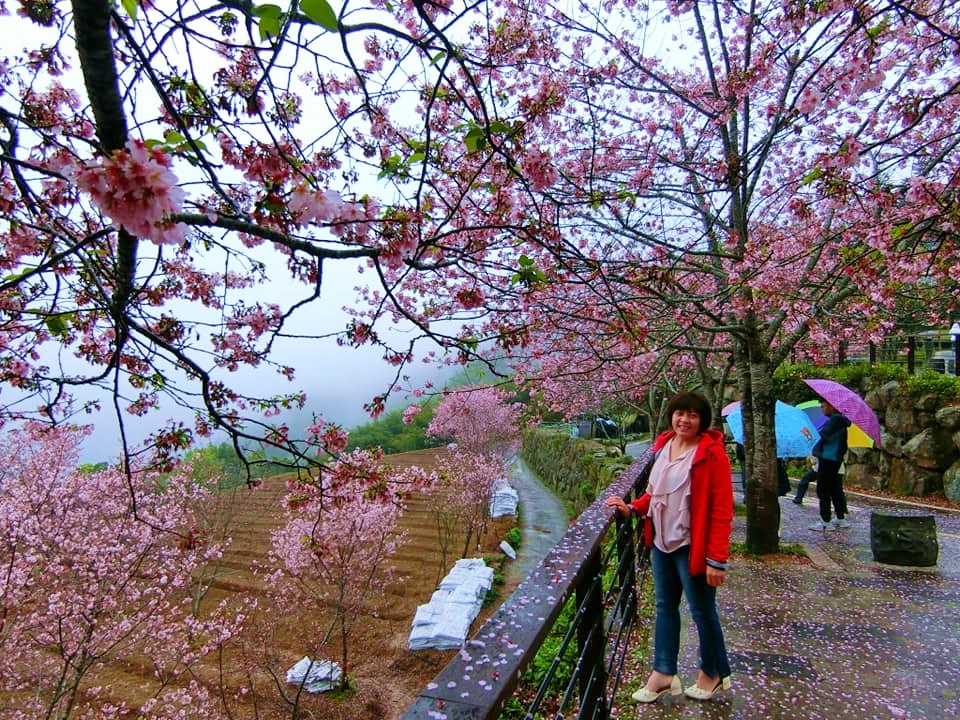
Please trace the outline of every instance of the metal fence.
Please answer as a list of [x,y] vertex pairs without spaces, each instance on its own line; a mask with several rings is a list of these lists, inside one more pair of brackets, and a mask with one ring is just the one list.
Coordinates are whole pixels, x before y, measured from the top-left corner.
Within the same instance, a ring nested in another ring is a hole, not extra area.
[[[580,517],[551,551],[483,625],[406,711],[401,720],[495,720],[520,686],[525,717],[607,720],[619,687],[627,651],[631,647],[638,620],[638,595],[649,575],[646,557],[637,558],[638,533],[632,520],[613,522],[613,513],[604,505],[604,498],[613,495],[629,498],[646,484],[644,469],[652,456],[649,451],[636,460]],[[524,682],[524,674],[553,630],[567,603],[575,603],[574,615],[551,659],[545,677],[535,689]]]
[[915,374],[927,369],[956,376],[957,367],[960,356],[960,336],[955,337],[948,332],[936,330],[920,332],[916,334],[891,337],[881,343],[841,344],[837,364],[845,364],[849,362],[861,362],[893,364],[903,366],[909,374]]

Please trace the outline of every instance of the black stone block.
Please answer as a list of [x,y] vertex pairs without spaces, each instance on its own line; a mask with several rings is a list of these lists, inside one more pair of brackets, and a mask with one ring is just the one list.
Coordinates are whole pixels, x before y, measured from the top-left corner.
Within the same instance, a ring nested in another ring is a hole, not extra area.
[[871,515],[870,531],[871,547],[874,559],[879,562],[896,565],[927,567],[936,565],[939,551],[937,538],[935,517],[930,515],[902,512],[874,511]]

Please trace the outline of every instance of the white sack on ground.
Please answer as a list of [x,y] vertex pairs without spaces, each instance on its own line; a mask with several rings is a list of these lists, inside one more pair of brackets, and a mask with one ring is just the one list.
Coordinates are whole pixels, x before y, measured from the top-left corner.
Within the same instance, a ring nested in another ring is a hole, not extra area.
[[408,641],[408,649],[451,649],[461,647],[465,641],[472,622],[479,613],[486,593],[493,585],[493,569],[486,566],[481,558],[458,560],[426,604],[417,607]]
[[497,518],[510,515],[516,516],[519,499],[518,491],[511,486],[505,479],[501,479],[495,487],[491,498],[489,511],[491,518]]
[[302,682],[304,690],[311,693],[319,693],[331,690],[339,683],[342,673],[340,666],[336,663],[326,660],[311,660],[310,656],[305,656],[286,672],[286,682],[299,686]]

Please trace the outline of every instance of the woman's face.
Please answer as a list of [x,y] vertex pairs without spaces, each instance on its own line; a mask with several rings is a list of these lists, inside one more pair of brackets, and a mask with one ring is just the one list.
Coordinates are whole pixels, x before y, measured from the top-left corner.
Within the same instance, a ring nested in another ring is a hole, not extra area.
[[687,409],[679,409],[674,411],[672,418],[672,427],[679,438],[686,440],[694,440],[700,433],[700,416],[695,410]]

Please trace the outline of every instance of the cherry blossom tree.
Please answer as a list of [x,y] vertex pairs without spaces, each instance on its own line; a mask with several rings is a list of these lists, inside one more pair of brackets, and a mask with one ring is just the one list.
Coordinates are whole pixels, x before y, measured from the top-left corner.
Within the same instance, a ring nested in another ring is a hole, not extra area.
[[[956,215],[957,143],[948,116],[957,104],[957,15],[953,3],[712,3],[668,2],[623,6],[513,6],[524,29],[511,34],[499,88],[510,88],[512,123],[528,148],[549,153],[550,160],[510,178],[529,193],[515,196],[530,232],[510,231],[527,241],[519,271],[502,276],[516,291],[484,294],[495,315],[484,327],[509,352],[522,347],[527,377],[557,364],[569,369],[667,353],[711,386],[718,372],[733,367],[743,399],[748,471],[756,480],[748,496],[748,546],[763,553],[777,548],[778,516],[774,464],[772,372],[788,355],[851,338],[878,339],[895,324],[897,301],[906,293],[931,295],[956,286],[957,245],[951,239]],[[955,293],[929,304],[931,322],[955,308]]]
[[299,623],[305,617],[315,618],[316,626],[303,627],[304,644],[312,659],[319,660],[332,647],[341,667],[340,686],[349,686],[350,634],[358,620],[374,613],[393,576],[390,560],[404,538],[396,526],[406,493],[426,487],[433,480],[417,467],[390,472],[385,471],[378,451],[357,450],[342,456],[322,478],[320,483],[291,483],[285,524],[272,534],[271,567],[268,583],[281,608],[296,608]]
[[452,440],[462,451],[481,452],[500,451],[504,456],[516,451],[521,421],[522,404],[511,401],[511,395],[507,391],[490,386],[466,386],[447,391],[436,407],[432,420],[427,429],[428,436]]
[[434,499],[433,513],[438,533],[438,544],[441,550],[441,566],[438,571],[441,576],[447,572],[448,551],[454,541],[462,541],[458,557],[467,558],[479,548],[484,535],[487,531],[491,500],[498,484],[508,477],[509,467],[504,457],[496,451],[482,451],[462,449],[452,445],[446,454],[438,460],[436,473],[438,478],[429,492]]
[[439,458],[438,480],[432,491],[437,500],[434,510],[443,562],[447,562],[445,551],[454,535],[463,537],[462,557],[466,557],[481,539],[486,530],[491,500],[498,483],[508,478],[510,457],[516,452],[522,420],[522,405],[512,401],[509,393],[496,387],[471,385],[446,392],[435,408],[433,418],[427,429],[429,436],[451,440],[447,453]]
[[[957,157],[955,136],[939,114],[956,106],[957,17],[948,4],[910,3],[737,4],[680,2],[637,6],[617,16],[604,7],[567,17],[559,9],[552,17],[557,36],[569,38],[551,73],[537,67],[538,87],[568,88],[563,110],[542,121],[544,132],[567,138],[553,195],[566,206],[567,265],[599,269],[594,287],[607,288],[603,312],[632,311],[630,340],[646,332],[636,351],[682,350],[707,372],[733,363],[743,399],[750,474],[760,480],[748,496],[748,545],[761,552],[776,548],[778,511],[774,467],[772,372],[792,352],[857,337],[879,339],[895,321],[895,304],[904,289],[957,287],[949,269],[957,262],[957,246],[945,235],[954,225]],[[952,308],[931,303],[931,320]],[[555,254],[536,261],[539,267],[556,264]],[[651,45],[654,27],[663,41]],[[588,159],[591,173],[579,171]]]
[[[54,430],[33,423],[21,430],[5,432],[0,450],[0,650],[0,687],[4,718],[66,718],[118,716],[131,711],[148,718],[173,717],[167,713],[185,706],[216,708],[216,699],[194,674],[203,657],[219,649],[243,625],[244,614],[221,608],[200,616],[192,613],[190,593],[193,571],[220,554],[223,546],[203,541],[190,532],[196,524],[190,510],[200,502],[204,493],[183,473],[160,478],[136,472],[132,480],[115,468],[84,475],[76,470],[79,442],[90,429],[62,427]],[[108,687],[99,687],[97,671],[111,661],[139,657],[147,669],[139,697],[113,698]],[[138,505],[139,521],[130,512],[131,497]]]
[[[237,444],[254,439],[289,453],[292,465],[327,463],[335,454],[304,449],[275,414],[307,402],[299,391],[266,395],[236,384],[231,373],[249,366],[294,376],[294,366],[276,353],[284,342],[334,334],[344,346],[374,345],[397,370],[397,386],[422,339],[434,344],[438,361],[516,357],[520,376],[547,386],[550,364],[567,373],[620,359],[635,372],[668,366],[715,388],[718,369],[733,368],[741,389],[752,489],[748,501],[748,545],[761,552],[777,547],[771,372],[787,355],[852,337],[878,340],[893,323],[898,295],[939,293],[930,313],[942,317],[954,286],[957,147],[955,143],[957,10],[953,2],[679,2],[573,5],[530,0],[472,4],[301,2],[290,11],[271,5],[193,0],[170,10],[149,3],[77,0],[71,5],[23,0],[16,23],[31,23],[30,44],[2,66],[4,273],[0,283],[0,373],[19,394],[4,397],[4,419],[39,415],[58,422],[84,407],[68,403],[72,388],[99,386],[119,423],[171,401],[198,411],[192,424],[170,423],[154,434],[149,448],[173,457],[198,435],[225,428]],[[341,330],[320,331],[310,322],[328,269],[360,263],[364,282]],[[277,257],[298,294],[272,292]],[[391,386],[368,403],[378,413]],[[390,335],[394,322],[409,332]]]
[[[237,386],[229,375],[245,367],[271,369],[292,380],[295,365],[277,353],[278,346],[335,336],[343,346],[376,345],[397,371],[393,384],[369,403],[370,412],[379,414],[392,387],[404,382],[403,368],[413,357],[413,345],[424,336],[457,348],[457,338],[429,325],[441,312],[427,311],[400,286],[405,273],[448,266],[468,243],[442,240],[466,231],[477,219],[454,220],[454,209],[429,209],[436,200],[428,187],[408,193],[421,133],[430,133],[433,113],[412,131],[400,123],[416,116],[416,105],[456,85],[468,65],[434,21],[448,9],[407,5],[332,9],[325,0],[303,2],[290,11],[243,2],[187,2],[170,11],[150,3],[81,1],[72,4],[23,0],[15,18],[7,18],[9,58],[2,67],[4,239],[0,285],[0,377],[17,391],[4,398],[0,421],[37,417],[54,423],[106,404],[120,428],[123,458],[153,452],[166,467],[199,436],[227,430],[241,455],[252,441],[283,452],[293,466],[316,463],[320,457],[297,442],[277,414],[302,408],[307,400],[296,386],[280,394],[257,393],[261,383]],[[310,308],[321,299],[325,269],[355,271],[359,266],[374,283],[365,293],[373,312],[349,311],[338,328],[317,330]],[[126,418],[177,405],[197,411],[192,424],[171,420],[153,433],[142,449],[128,433]],[[376,326],[380,318],[403,319],[415,331],[395,349]],[[459,303],[441,313],[449,320],[477,307],[478,292],[464,287]],[[489,119],[481,117],[458,134],[471,145]],[[427,215],[446,216],[443,232],[419,230]],[[92,400],[72,392],[83,386],[103,391]]]

